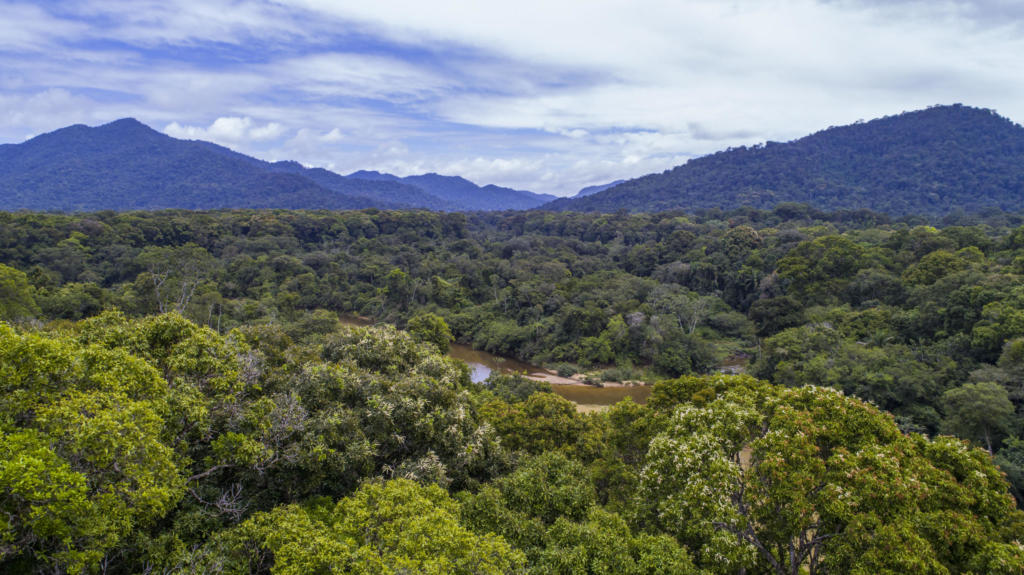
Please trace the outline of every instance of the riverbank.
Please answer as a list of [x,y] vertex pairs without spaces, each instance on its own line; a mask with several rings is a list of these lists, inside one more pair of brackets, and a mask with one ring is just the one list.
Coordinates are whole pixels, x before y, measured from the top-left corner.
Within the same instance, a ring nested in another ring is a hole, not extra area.
[[645,386],[646,383],[639,381],[616,382],[606,381],[596,384],[590,383],[584,380],[585,375],[579,374],[568,377],[559,376],[555,372],[547,371],[528,373],[524,375],[527,379],[545,382],[554,385],[572,385],[599,388],[627,388],[632,387]]

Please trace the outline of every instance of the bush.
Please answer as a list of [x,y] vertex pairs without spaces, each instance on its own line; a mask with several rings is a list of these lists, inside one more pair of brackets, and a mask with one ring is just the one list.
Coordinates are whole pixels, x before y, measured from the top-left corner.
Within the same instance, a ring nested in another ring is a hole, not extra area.
[[556,367],[556,371],[558,376],[567,378],[572,376],[578,373],[578,369],[574,365],[566,363],[561,363]]

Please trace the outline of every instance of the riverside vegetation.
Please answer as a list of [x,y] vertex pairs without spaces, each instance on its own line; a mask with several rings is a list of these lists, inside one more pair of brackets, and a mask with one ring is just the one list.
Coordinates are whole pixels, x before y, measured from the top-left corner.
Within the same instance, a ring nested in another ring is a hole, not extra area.
[[[827,214],[789,203],[771,211],[617,214],[242,211],[0,215],[0,379],[0,571],[53,573],[1020,573],[1024,566],[1024,516],[1014,501],[1024,485],[1021,403],[1024,398],[1024,226],[1017,215],[996,212],[929,222],[858,211]],[[646,406],[626,401],[601,412],[581,414],[542,383],[496,374],[486,386],[471,383],[466,365],[441,354],[453,338],[492,352],[561,368],[613,371],[606,377],[658,379]],[[341,326],[337,313],[359,313],[406,328]],[[746,357],[750,375],[714,374],[723,360]]]

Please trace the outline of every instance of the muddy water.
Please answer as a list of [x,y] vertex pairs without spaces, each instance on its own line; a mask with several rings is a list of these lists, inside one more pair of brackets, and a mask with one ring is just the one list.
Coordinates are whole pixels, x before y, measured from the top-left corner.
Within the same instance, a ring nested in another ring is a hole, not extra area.
[[[586,410],[594,409],[614,404],[628,396],[638,403],[645,403],[652,389],[646,386],[624,387],[600,387],[584,385],[551,384],[554,392],[575,403]],[[527,373],[546,372],[543,368],[513,359],[502,357],[472,348],[462,344],[453,344],[449,352],[450,356],[466,362],[470,368],[472,381],[479,383],[485,380],[493,371]],[[373,324],[371,320],[350,316],[341,316],[341,322],[347,325],[364,326]]]
[[[643,386],[629,387],[600,387],[585,385],[552,384],[552,391],[582,407],[597,407],[611,405],[627,397],[632,397],[637,403],[645,403],[650,393],[650,387]],[[543,368],[513,359],[501,357],[460,344],[453,344],[449,353],[451,357],[465,361],[471,369],[471,377],[474,382],[482,382],[494,371],[510,373],[515,372],[528,374],[542,372],[547,372]]]
[[531,373],[543,371],[542,368],[517,360],[501,357],[460,344],[452,344],[449,353],[451,357],[465,361],[470,367],[472,381],[479,383],[485,379],[494,371],[509,373],[514,372],[520,372]]

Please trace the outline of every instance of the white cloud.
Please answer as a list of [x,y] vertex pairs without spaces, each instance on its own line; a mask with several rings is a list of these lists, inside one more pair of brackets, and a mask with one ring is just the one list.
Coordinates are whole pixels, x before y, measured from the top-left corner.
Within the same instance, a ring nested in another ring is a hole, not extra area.
[[291,159],[341,170],[379,169],[403,175],[428,171],[464,175],[476,181],[567,194],[583,186],[665,169],[694,156],[736,145],[793,138],[826,127],[941,103],[959,102],[992,108],[1020,122],[1024,117],[1024,7],[1011,0],[731,0],[521,0],[515,3],[391,0],[353,2],[330,0],[88,0],[32,5],[0,2],[0,138],[8,141],[73,123],[100,123],[131,115],[179,137],[208,139],[266,159]]
[[260,142],[277,139],[287,132],[286,128],[279,123],[271,122],[261,125],[256,124],[250,117],[219,117],[207,128],[184,125],[174,122],[167,125],[163,131],[173,137],[184,139],[201,140],[206,140],[225,145],[254,142]]
[[443,78],[429,71],[396,58],[352,53],[316,53],[273,63],[266,71],[277,83],[321,97],[352,96],[363,98],[374,97],[402,101],[441,92],[448,84]]
[[0,50],[12,50],[16,51],[35,50],[53,46],[57,40],[79,37],[89,29],[86,25],[54,17],[37,5],[29,3],[18,3],[0,2],[0,10],[4,14],[0,19]]
[[282,41],[307,35],[307,28],[296,17],[295,11],[275,2],[220,0],[79,0],[65,5],[71,14],[84,18],[99,18],[109,22],[103,31],[105,37],[142,46],[151,46],[166,43],[184,45],[200,42],[238,43],[255,38]]

